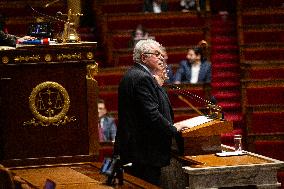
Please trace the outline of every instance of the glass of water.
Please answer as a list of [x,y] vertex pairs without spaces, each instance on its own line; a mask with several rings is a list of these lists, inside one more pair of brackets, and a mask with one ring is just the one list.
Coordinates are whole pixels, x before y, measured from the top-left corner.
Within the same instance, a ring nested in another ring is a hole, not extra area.
[[234,143],[235,151],[242,151],[242,135],[234,135]]

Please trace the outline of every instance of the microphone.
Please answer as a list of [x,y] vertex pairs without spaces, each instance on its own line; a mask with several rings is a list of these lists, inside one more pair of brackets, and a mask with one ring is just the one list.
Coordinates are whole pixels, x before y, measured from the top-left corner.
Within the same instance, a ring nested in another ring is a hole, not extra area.
[[[208,115],[207,116],[213,119],[214,119],[218,118],[223,120],[224,119],[224,115],[222,111],[222,106],[221,108],[218,104],[217,106],[217,101],[215,97],[213,96],[212,96],[210,101],[200,97],[201,96],[199,96],[188,91],[184,90],[179,87],[175,85],[170,85],[169,87],[172,89],[178,90],[176,91],[181,95],[183,95],[190,98],[195,101],[200,103],[201,104],[206,104],[206,107],[208,111]],[[184,101],[185,100],[180,97],[179,98]],[[203,114],[201,114],[197,111],[201,116]],[[188,103],[187,103],[188,105],[190,104]]]
[[64,14],[60,11],[59,11],[55,13],[57,14],[55,15],[59,16],[62,16]]
[[123,167],[131,167],[132,165],[132,163],[126,163],[128,164],[124,164]]
[[44,7],[46,8],[55,3],[61,0],[55,0],[53,1],[52,1],[46,4],[45,5]]
[[216,105],[217,103],[217,98],[216,100],[215,96],[212,96],[210,101],[211,101],[212,104]]

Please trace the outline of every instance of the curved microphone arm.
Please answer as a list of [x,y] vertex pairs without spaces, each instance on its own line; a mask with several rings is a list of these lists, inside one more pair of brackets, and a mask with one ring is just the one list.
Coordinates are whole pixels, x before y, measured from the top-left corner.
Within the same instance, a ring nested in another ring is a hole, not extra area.
[[32,10],[32,11],[41,16],[54,20],[66,23],[67,21],[60,19],[56,17],[51,16],[40,12],[34,9],[32,6],[28,5]]
[[46,8],[55,3],[59,2],[61,0],[55,0],[53,1],[52,1],[46,4],[45,5],[44,7]]
[[187,100],[183,97],[180,95],[178,95],[178,98],[183,101],[188,105],[195,111],[200,115],[205,115],[200,111]]
[[[175,85],[170,85],[169,87],[177,91],[179,95],[188,97],[193,100],[203,105],[205,104],[207,109],[208,109],[208,116],[212,118],[215,118],[224,119],[224,116],[222,111],[222,107],[221,107],[216,104],[197,95],[185,90],[181,89],[179,86]],[[190,105],[188,104],[189,102],[184,99],[179,97],[179,98],[185,102],[198,113],[201,115],[204,115],[198,110],[197,112],[197,110],[190,102]]]

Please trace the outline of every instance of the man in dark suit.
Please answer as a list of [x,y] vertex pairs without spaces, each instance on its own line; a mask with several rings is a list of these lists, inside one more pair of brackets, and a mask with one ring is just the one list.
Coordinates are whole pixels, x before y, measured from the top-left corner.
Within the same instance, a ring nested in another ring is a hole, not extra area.
[[150,39],[145,40],[140,40],[135,46],[133,54],[134,66],[129,69],[121,80],[118,91],[118,125],[115,146],[115,154],[119,154],[123,163],[132,163],[132,166],[126,171],[135,176],[154,184],[159,185],[159,181],[161,172],[161,167],[168,165],[170,161],[170,155],[172,138],[177,136],[179,130],[185,127],[181,125],[173,125],[173,111],[167,94],[154,77],[158,77],[155,71],[161,69],[164,60],[162,47],[157,41]]
[[174,77],[174,82],[175,84],[186,83],[210,83],[211,81],[211,63],[210,63],[203,57],[202,50],[200,47],[195,47],[197,48],[189,49],[188,51],[186,59],[181,61]]

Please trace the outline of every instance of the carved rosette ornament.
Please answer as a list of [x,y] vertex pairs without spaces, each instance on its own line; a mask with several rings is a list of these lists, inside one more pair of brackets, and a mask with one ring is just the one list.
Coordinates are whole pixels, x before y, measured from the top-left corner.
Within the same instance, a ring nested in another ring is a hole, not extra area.
[[87,52],[86,56],[88,60],[89,59],[90,60],[94,58],[94,54],[91,52]]
[[52,56],[50,54],[46,54],[44,58],[46,62],[50,62],[52,60]]
[[3,56],[5,57],[2,57],[2,62],[3,64],[7,64],[9,62],[9,58],[7,56]]
[[29,98],[29,103],[30,109],[34,117],[31,121],[24,122],[23,125],[26,126],[49,126],[53,125],[56,126],[65,125],[69,122],[73,122],[76,121],[75,116],[69,117],[66,115],[69,109],[70,105],[70,99],[68,93],[64,87],[58,83],[50,81],[46,81],[36,86],[32,91]]

